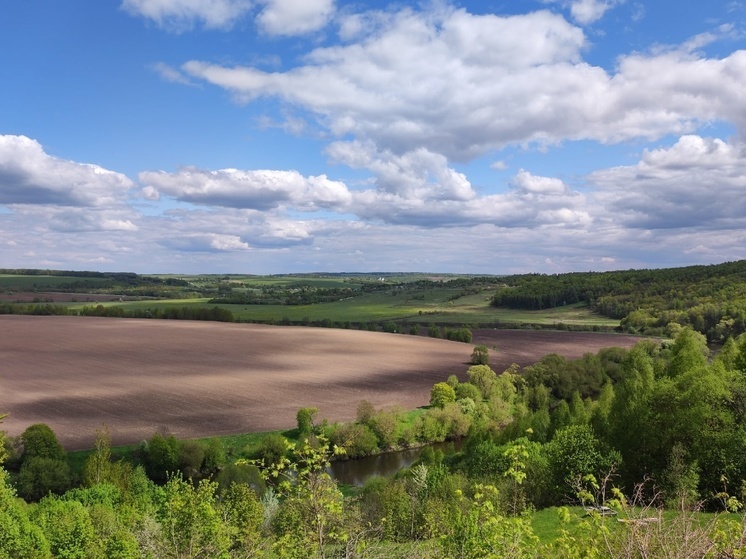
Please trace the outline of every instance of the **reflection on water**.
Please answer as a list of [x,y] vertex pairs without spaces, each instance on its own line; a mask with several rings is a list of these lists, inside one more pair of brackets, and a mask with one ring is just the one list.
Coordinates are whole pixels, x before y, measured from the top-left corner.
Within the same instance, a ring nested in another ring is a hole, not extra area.
[[[384,477],[393,475],[401,469],[412,465],[419,457],[425,447],[421,447],[350,460],[332,462],[328,472],[339,483],[348,485],[361,486],[370,478],[374,476],[380,476]],[[461,440],[454,443],[436,443],[429,446],[435,450],[446,452],[451,448],[459,449]]]

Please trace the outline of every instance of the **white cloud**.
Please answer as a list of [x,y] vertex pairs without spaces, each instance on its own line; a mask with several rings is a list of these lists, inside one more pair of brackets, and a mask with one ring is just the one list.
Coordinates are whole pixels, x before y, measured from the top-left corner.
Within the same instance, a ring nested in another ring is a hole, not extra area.
[[125,175],[108,170],[96,165],[78,163],[57,158],[46,154],[40,144],[36,141],[24,136],[0,135],[0,204],[12,205],[21,204],[33,204],[59,206],[103,207],[120,205],[134,185]]
[[249,245],[236,236],[223,234],[211,233],[213,234],[188,234],[177,237],[163,239],[162,244],[168,248],[184,252],[219,252],[244,251],[250,249]]
[[513,180],[513,184],[517,190],[530,195],[534,194],[539,195],[561,195],[566,194],[570,191],[560,179],[548,177],[535,176],[525,170],[521,169]]
[[139,15],[173,31],[181,31],[191,29],[196,23],[201,23],[208,28],[224,28],[229,27],[239,18],[249,11],[252,6],[251,0],[123,0],[121,7],[133,15]]
[[176,173],[158,172],[141,172],[138,178],[143,185],[143,196],[152,200],[162,193],[173,197],[181,201],[204,205],[261,210],[269,210],[287,206],[306,211],[314,211],[320,209],[344,209],[352,197],[343,182],[329,180],[326,175],[305,177],[296,171],[252,170],[224,169],[211,171],[194,168],[185,168]]
[[283,35],[287,36],[302,35],[320,29],[326,25],[335,11],[334,0],[263,0],[265,6],[256,19],[261,28],[270,35]]
[[572,18],[579,23],[583,25],[587,25],[595,22],[602,18],[606,12],[616,6],[625,2],[627,0],[541,0],[546,4],[559,4],[565,8],[569,8]]
[[602,18],[607,11],[621,2],[618,0],[576,0],[571,3],[571,15],[575,20],[584,25],[592,23]]
[[746,127],[746,112],[741,95],[746,86],[746,51],[738,51],[722,59],[707,58],[682,49],[670,52],[622,57],[614,74],[583,62],[581,54],[586,42],[582,31],[559,16],[545,11],[517,16],[474,15],[457,9],[421,13],[406,9],[391,15],[385,26],[346,45],[316,49],[309,54],[305,64],[284,72],[267,72],[251,67],[226,67],[198,61],[184,63],[182,72],[231,91],[239,101],[248,102],[262,96],[277,98],[315,114],[322,126],[337,137],[351,136],[361,142],[373,142],[378,150],[401,155],[421,149],[446,156],[450,160],[467,160],[511,144],[554,144],[569,140],[589,139],[604,142],[618,142],[636,138],[656,139],[668,134],[687,134],[710,120],[725,120]]
[[375,184],[379,190],[412,199],[425,200],[468,200],[474,198],[476,194],[465,176],[449,167],[446,157],[421,148],[397,156],[389,151],[377,151],[373,144],[356,142],[334,142],[326,149],[333,161],[355,168],[365,168],[371,171],[376,178]]
[[151,66],[152,70],[160,76],[166,81],[174,83],[178,83],[184,85],[194,85],[181,71],[162,62],[158,62]]
[[588,184],[601,190],[595,197],[623,224],[629,227],[648,229],[688,228],[729,230],[746,228],[746,156],[743,145],[727,143],[721,140],[689,135],[681,137],[673,147],[645,151],[639,164],[596,171],[587,177]]

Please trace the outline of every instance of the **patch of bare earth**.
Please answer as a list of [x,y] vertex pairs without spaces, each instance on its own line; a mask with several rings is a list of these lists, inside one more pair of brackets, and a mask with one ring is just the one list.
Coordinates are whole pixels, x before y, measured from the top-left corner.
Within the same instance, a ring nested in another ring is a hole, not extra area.
[[[453,373],[464,379],[473,345],[407,335],[344,330],[184,321],[114,319],[87,317],[0,316],[0,412],[10,412],[2,427],[15,436],[32,423],[49,423],[67,449],[91,447],[96,428],[105,422],[110,428],[114,444],[132,443],[149,437],[158,429],[164,429],[181,438],[293,428],[298,407],[318,406],[321,416],[334,420],[351,420],[361,399],[366,399],[378,407],[396,405],[411,409],[428,403],[430,387]],[[500,348],[493,355],[493,367],[499,372],[513,362],[526,365],[553,351],[571,358],[607,345],[632,346],[634,338],[599,334],[492,331],[475,335],[475,342]]]

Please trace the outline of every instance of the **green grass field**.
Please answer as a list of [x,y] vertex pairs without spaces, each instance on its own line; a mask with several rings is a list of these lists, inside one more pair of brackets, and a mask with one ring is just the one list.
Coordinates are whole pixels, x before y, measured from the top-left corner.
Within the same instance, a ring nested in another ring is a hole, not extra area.
[[[347,322],[358,323],[362,322],[405,321],[425,325],[429,323],[448,324],[493,324],[497,323],[550,325],[560,323],[571,325],[615,327],[620,322],[595,314],[585,305],[571,305],[540,311],[527,311],[490,307],[488,296],[476,295],[451,299],[455,293],[445,290],[431,290],[421,294],[422,298],[386,293],[370,293],[340,301],[307,305],[241,305],[209,303],[209,298],[156,300],[100,303],[105,306],[120,306],[126,310],[137,310],[189,306],[209,308],[216,306],[230,310],[237,321],[280,322],[286,319],[292,322],[329,320],[341,323]],[[77,309],[92,305],[89,303],[67,303],[68,308]]]

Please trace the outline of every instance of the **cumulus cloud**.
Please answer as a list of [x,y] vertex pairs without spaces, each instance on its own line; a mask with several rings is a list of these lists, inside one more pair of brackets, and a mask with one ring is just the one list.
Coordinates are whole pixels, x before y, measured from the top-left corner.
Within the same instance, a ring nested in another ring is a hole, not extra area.
[[144,172],[139,175],[140,182],[145,185],[142,192],[147,199],[155,199],[162,193],[182,201],[196,204],[259,210],[271,210],[287,204],[304,211],[312,211],[320,209],[343,209],[352,198],[344,183],[328,179],[326,175],[305,177],[296,171],[223,169],[215,171],[204,170],[191,167],[183,169],[175,173],[160,172]]
[[138,15],[151,20],[160,26],[176,31],[190,30],[195,24],[201,23],[208,28],[225,28],[230,26],[239,18],[249,11],[252,6],[251,0],[123,0],[121,5],[123,9],[134,15]]
[[372,172],[376,178],[376,185],[379,190],[407,198],[422,200],[468,200],[474,198],[476,194],[466,176],[449,167],[447,159],[441,155],[422,148],[400,155],[396,155],[388,150],[380,151],[371,142],[336,142],[327,147],[327,153],[335,163],[341,163],[353,168],[365,168]]
[[640,162],[632,166],[622,166],[593,172],[587,178],[588,184],[601,190],[596,196],[625,226],[646,229],[692,228],[725,230],[746,228],[746,155],[743,144],[728,144],[722,140],[685,134],[672,147],[644,151]]
[[334,13],[335,9],[334,0],[264,0],[265,6],[256,18],[258,24],[264,31],[271,35],[283,35],[287,36],[302,35],[320,29],[326,25]]
[[236,236],[224,234],[210,233],[212,234],[189,234],[176,237],[163,239],[160,243],[169,248],[184,252],[229,252],[238,250],[242,251],[250,249],[248,244]]
[[590,24],[602,18],[607,11],[615,6],[624,2],[626,0],[572,0],[569,4],[572,17],[581,24],[586,25]]
[[560,195],[568,193],[568,189],[564,183],[559,179],[555,178],[536,176],[525,170],[521,169],[514,178],[513,184],[518,191],[530,195]]
[[350,136],[399,155],[422,148],[452,160],[468,160],[511,144],[549,144],[586,139],[610,143],[637,138],[656,139],[668,134],[688,134],[704,121],[725,120],[746,126],[746,112],[741,95],[746,86],[746,51],[737,51],[722,59],[704,57],[686,49],[652,54],[634,54],[620,58],[614,74],[581,60],[586,41],[582,30],[547,10],[517,16],[473,15],[462,9],[441,9],[436,12],[417,12],[406,8],[390,15],[386,23],[373,33],[355,35],[349,44],[313,50],[302,65],[283,72],[266,72],[250,66],[227,67],[202,61],[189,61],[180,68],[186,75],[230,90],[239,101],[249,102],[259,97],[275,97],[315,114],[322,126],[338,137]]
[[48,155],[37,141],[24,136],[0,135],[0,204],[12,205],[21,204],[32,204],[62,206],[101,207],[114,206],[123,202],[128,192],[134,186],[131,180],[122,174],[108,170],[96,165],[80,163],[61,159]]

